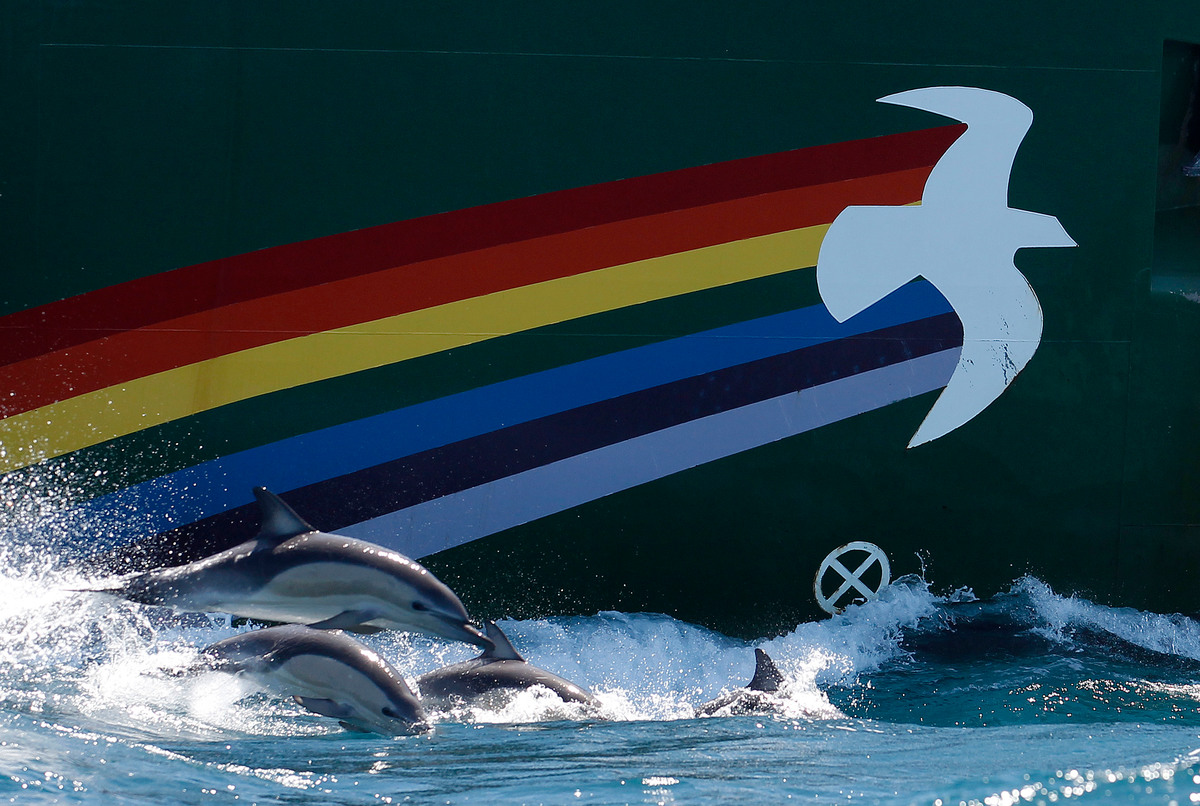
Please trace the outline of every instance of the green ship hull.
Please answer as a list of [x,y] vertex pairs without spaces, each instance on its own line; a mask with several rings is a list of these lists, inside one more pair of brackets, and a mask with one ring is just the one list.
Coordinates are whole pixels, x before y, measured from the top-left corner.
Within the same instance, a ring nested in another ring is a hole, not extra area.
[[420,558],[480,616],[525,618],[612,610],[661,612],[744,637],[782,631],[872,593],[888,577],[919,573],[939,591],[998,592],[1026,574],[1096,601],[1164,612],[1200,611],[1200,361],[1200,15],[1190,3],[1161,0],[1142,6],[1014,3],[849,9],[838,3],[526,5],[367,3],[125,5],[18,0],[5,18],[0,206],[7,266],[0,310],[0,485],[13,538],[111,569],[182,562],[255,534],[252,486],[268,486],[319,528],[362,536]]

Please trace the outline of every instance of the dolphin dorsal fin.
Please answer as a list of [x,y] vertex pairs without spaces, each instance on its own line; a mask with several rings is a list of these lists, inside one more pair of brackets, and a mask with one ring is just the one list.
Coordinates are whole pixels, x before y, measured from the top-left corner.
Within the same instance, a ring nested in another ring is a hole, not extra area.
[[254,491],[261,513],[261,523],[258,539],[272,544],[276,544],[297,535],[317,531],[314,527],[301,518],[295,511],[280,498],[263,487],[256,487]]
[[754,675],[747,687],[752,690],[767,692],[776,692],[783,683],[783,677],[770,657],[760,648],[755,648],[756,668]]
[[492,660],[513,660],[525,662],[525,660],[515,649],[507,637],[494,621],[489,620],[484,623],[486,637],[494,643],[494,647],[485,651],[480,657]]

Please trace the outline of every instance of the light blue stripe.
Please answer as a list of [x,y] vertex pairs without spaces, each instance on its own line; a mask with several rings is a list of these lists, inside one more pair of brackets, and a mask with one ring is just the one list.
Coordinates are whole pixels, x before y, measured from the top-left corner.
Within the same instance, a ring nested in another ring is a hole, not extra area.
[[844,323],[836,323],[822,304],[663,341],[504,381],[235,453],[138,484],[80,505],[78,515],[95,527],[103,544],[119,545],[252,502],[252,487],[263,486],[281,492],[316,483],[419,452],[625,394],[807,347],[949,312],[950,306],[931,284],[920,282],[906,285],[886,299]]
[[[339,529],[339,533],[375,542],[418,559],[684,470],[801,433],[944,386],[957,365],[960,348],[953,348],[702,418],[588,452]],[[902,450],[908,434],[896,433],[896,449]]]

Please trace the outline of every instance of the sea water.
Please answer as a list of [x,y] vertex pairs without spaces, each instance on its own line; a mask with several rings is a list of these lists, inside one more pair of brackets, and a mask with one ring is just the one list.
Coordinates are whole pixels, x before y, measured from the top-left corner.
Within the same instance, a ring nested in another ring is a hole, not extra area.
[[[601,702],[598,710],[563,704],[545,692],[530,691],[496,710],[468,708],[435,713],[432,733],[398,738],[347,732],[335,723],[223,673],[184,673],[202,646],[249,628],[218,614],[183,616],[75,590],[89,581],[7,547],[0,573],[0,803],[399,804],[567,804],[778,803],[991,804],[1091,802],[1177,804],[1200,803],[1200,625],[1189,618],[1108,608],[1053,591],[1035,578],[1015,579],[1010,591],[980,602],[967,590],[947,592],[922,579],[901,579],[876,600],[824,621],[800,624],[787,635],[747,643],[659,614],[605,612],[581,617],[499,622],[529,661],[590,688]],[[777,710],[763,715],[695,717],[695,707],[751,679],[755,645],[770,653],[787,679]],[[405,634],[364,637],[408,678],[475,654],[468,646]]]

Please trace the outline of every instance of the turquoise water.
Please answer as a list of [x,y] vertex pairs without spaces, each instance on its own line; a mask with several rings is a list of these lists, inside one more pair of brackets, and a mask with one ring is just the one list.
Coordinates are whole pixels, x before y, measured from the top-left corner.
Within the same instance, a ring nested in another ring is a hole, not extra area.
[[[0,803],[393,804],[557,804],[786,803],[986,804],[1083,802],[1181,804],[1200,802],[1200,627],[1190,619],[1111,609],[1058,594],[1034,578],[1016,581],[1011,592],[980,603],[967,590],[945,595],[920,580],[903,580],[879,600],[775,639],[746,643],[662,615],[603,613],[587,617],[499,622],[528,660],[589,687],[602,701],[597,713],[527,693],[499,711],[469,710],[437,714],[432,734],[394,739],[346,732],[333,723],[222,674],[170,675],[163,671],[189,665],[198,648],[239,631],[224,616],[179,618],[100,595],[70,592],[82,580],[11,555],[0,585]],[[693,707],[750,678],[756,644],[770,652],[788,679],[779,713],[758,716],[694,718]],[[383,634],[365,639],[409,677],[475,654],[465,646],[405,635]]]

